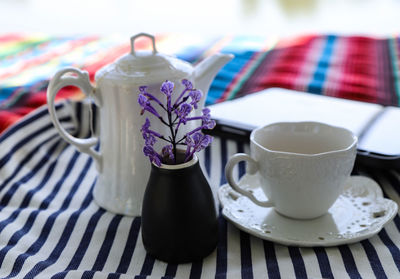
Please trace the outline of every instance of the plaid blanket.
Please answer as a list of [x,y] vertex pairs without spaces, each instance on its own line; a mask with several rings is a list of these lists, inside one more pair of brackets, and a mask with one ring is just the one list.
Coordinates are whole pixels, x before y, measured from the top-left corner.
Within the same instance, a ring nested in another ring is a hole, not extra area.
[[[294,38],[278,40],[274,38],[247,36],[229,36],[209,38],[178,34],[163,34],[156,36],[158,50],[194,63],[215,52],[233,53],[236,57],[222,69],[212,84],[206,102],[211,104],[240,97],[270,87],[280,87],[318,94],[395,106],[399,105],[400,82],[399,69],[400,37],[396,36],[384,38],[328,35],[307,35]],[[36,108],[46,103],[46,89],[50,78],[58,69],[68,66],[74,66],[88,71],[92,80],[96,71],[129,51],[129,39],[118,37],[81,36],[53,37],[38,35],[9,34],[0,36],[0,132]],[[69,98],[79,99],[83,94],[75,88],[68,87],[61,90],[57,96],[58,99]],[[138,48],[149,48],[149,41],[139,41]]]

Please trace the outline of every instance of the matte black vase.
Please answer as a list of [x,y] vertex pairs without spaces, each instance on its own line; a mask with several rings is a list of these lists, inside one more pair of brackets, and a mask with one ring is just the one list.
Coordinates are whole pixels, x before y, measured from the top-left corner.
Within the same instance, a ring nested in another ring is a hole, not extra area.
[[213,196],[209,185],[199,165],[198,159],[195,155],[192,160],[186,163],[178,165],[163,165],[159,168],[153,164],[147,187],[144,196],[142,211],[142,235],[144,247],[149,254],[160,260],[171,263],[180,263],[198,261],[211,253],[215,248],[217,244],[218,232],[217,219]]

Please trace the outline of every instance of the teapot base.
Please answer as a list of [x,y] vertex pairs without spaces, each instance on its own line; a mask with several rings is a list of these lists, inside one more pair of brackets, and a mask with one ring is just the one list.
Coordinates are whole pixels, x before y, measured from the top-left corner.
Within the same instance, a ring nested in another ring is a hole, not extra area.
[[104,189],[111,188],[104,185],[102,185],[98,179],[93,190],[93,198],[96,204],[103,209],[112,213],[117,214],[134,217],[141,215],[141,203],[139,204],[138,202],[134,203],[132,199],[126,199],[126,196],[122,199],[116,196],[108,192],[110,191],[105,192]]

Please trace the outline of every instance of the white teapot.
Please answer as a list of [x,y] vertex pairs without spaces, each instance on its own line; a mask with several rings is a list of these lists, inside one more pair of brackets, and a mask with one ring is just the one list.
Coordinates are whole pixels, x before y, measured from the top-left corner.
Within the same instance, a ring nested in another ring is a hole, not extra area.
[[[189,79],[196,88],[203,92],[198,111],[202,109],[210,85],[215,76],[222,67],[234,57],[232,55],[224,54],[216,54],[204,60],[195,67],[184,61],[157,52],[154,37],[148,34],[141,33],[131,38],[131,53],[124,55],[111,64],[107,65],[98,71],[95,76],[96,84],[95,88],[90,82],[88,73],[72,67],[59,70],[50,81],[47,92],[47,101],[51,118],[56,128],[62,137],[80,151],[88,154],[94,159],[99,174],[93,193],[94,199],[98,205],[112,212],[132,216],[137,216],[141,214],[142,200],[151,168],[150,163],[142,151],[144,144],[140,130],[144,120],[140,115],[141,108],[138,103],[139,86],[146,85],[153,94],[161,94],[159,88],[166,79],[175,83],[175,91],[181,89],[181,79]],[[77,86],[89,97],[93,98],[95,103],[99,108],[99,136],[94,135],[86,139],[77,138],[66,132],[57,118],[54,103],[56,94],[61,88],[70,85]],[[135,40],[140,37],[149,37],[152,42],[152,51],[135,51]],[[100,142],[99,152],[93,148]]]

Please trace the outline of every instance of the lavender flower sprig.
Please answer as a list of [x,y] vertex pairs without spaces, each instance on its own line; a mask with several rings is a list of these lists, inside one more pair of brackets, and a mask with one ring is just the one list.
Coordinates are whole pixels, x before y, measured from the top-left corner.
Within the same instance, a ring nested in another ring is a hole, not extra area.
[[[138,102],[142,109],[141,116],[147,111],[160,120],[164,125],[168,127],[169,135],[163,135],[149,128],[152,125],[147,117],[141,129],[142,136],[145,141],[145,145],[143,149],[144,155],[149,157],[150,161],[159,166],[163,163],[174,163],[172,164],[182,163],[177,160],[178,146],[186,146],[183,162],[189,161],[193,156],[195,152],[198,152],[207,147],[212,141],[212,137],[202,133],[202,129],[213,129],[215,126],[215,121],[211,119],[209,108],[202,109],[202,116],[190,117],[191,112],[198,108],[198,104],[202,97],[202,92],[194,88],[192,83],[189,80],[185,79],[181,81],[185,88],[173,102],[174,83],[167,80],[161,84],[160,92],[165,96],[165,103],[148,92],[148,86],[143,86],[139,87],[140,95],[139,93]],[[191,121],[201,121],[201,125],[188,132],[182,136],[178,136],[179,129]],[[160,153],[155,151],[154,146],[158,139],[166,143],[162,148]],[[156,109],[157,107],[161,112]]]

